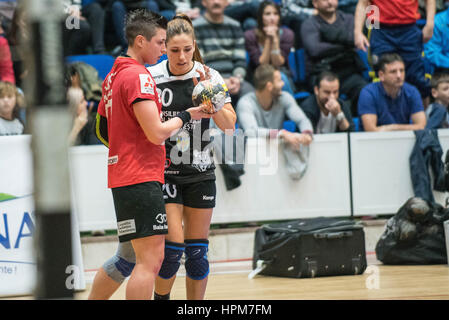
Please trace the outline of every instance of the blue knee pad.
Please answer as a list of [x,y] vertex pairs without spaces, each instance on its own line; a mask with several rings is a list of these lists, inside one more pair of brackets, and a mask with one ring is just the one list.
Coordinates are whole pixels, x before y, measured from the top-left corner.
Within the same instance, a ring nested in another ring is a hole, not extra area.
[[164,259],[159,272],[159,276],[164,279],[169,279],[173,277],[177,272],[180,266],[180,262],[186,246],[182,243],[177,243],[169,241],[165,241],[165,246]]
[[136,260],[134,251],[132,247],[131,242],[125,242],[123,243],[119,243],[118,249],[115,255],[104,263],[103,268],[110,278],[119,283],[122,283],[131,273],[135,265]]
[[209,273],[209,264],[207,256],[209,240],[205,239],[196,239],[194,240],[185,240],[186,247],[185,251],[186,255],[185,267],[187,276],[194,280],[201,280],[207,277]]

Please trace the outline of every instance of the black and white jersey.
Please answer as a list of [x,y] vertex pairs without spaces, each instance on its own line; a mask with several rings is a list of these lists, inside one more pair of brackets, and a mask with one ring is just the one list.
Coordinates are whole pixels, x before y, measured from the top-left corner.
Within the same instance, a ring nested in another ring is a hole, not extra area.
[[[210,119],[192,120],[187,123],[174,135],[167,139],[165,143],[166,151],[165,178],[167,182],[178,184],[189,183],[215,179],[213,156],[213,148],[209,130]],[[168,60],[165,60],[154,66],[149,67],[148,69],[156,83],[157,90],[162,103],[162,121],[166,121],[174,117],[179,113],[189,108],[193,107],[192,96],[194,85],[192,78],[196,77],[199,82],[198,69],[205,74],[204,67],[201,63],[195,61],[192,70],[183,75],[177,76],[171,74],[168,68]],[[221,82],[224,86],[224,81],[220,74],[215,70],[210,68],[211,81]],[[229,92],[226,99],[226,103],[231,102]]]

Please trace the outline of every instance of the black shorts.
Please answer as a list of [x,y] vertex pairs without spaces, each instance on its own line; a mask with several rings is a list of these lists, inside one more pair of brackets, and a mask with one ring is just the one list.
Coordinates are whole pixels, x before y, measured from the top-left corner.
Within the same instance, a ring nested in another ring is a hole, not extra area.
[[215,180],[207,180],[193,183],[181,184],[175,184],[167,183],[163,186],[163,190],[164,198],[166,204],[171,203],[182,204],[182,205],[194,208],[215,208],[216,190]]
[[112,191],[117,221],[117,229],[120,243],[134,239],[141,238],[153,235],[164,235],[168,233],[168,229],[166,217],[165,204],[163,200],[162,185],[158,182],[151,181],[139,184],[115,188]]

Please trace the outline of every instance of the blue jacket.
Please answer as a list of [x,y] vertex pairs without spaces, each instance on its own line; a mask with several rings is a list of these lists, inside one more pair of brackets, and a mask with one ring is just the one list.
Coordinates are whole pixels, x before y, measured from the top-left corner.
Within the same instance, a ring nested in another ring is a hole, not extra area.
[[444,68],[449,68],[449,8],[443,12],[438,13],[435,17],[433,38],[431,38],[429,42],[424,45],[424,49],[426,58],[430,60],[433,65]]

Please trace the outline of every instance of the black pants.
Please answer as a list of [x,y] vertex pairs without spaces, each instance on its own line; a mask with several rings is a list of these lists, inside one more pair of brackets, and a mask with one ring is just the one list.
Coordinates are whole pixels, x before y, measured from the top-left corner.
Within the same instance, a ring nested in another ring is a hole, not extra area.
[[104,40],[104,30],[105,12],[101,5],[94,2],[82,8],[81,13],[85,20],[79,20],[79,28],[68,29],[65,26],[64,30],[65,48],[66,48],[65,55],[71,55],[86,54],[88,45],[92,47],[93,53],[104,53],[105,49]]

